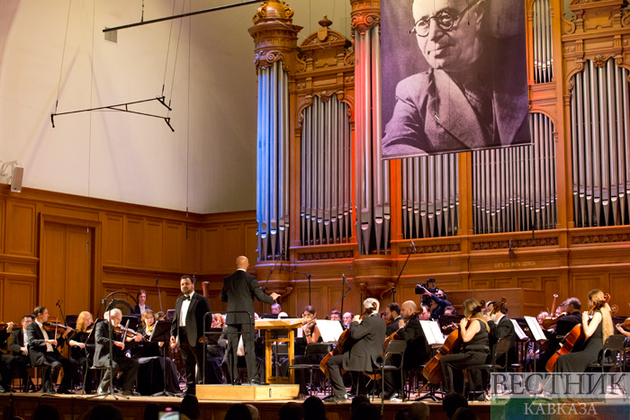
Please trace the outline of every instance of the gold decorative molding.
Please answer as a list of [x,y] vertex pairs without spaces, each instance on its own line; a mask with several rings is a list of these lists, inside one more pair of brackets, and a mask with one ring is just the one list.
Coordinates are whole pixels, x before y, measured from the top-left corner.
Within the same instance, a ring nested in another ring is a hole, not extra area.
[[473,251],[484,250],[501,249],[538,247],[549,246],[558,246],[558,237],[549,237],[547,238],[523,239],[504,240],[496,241],[472,242],[471,248]]
[[427,254],[440,253],[461,252],[461,246],[458,242],[453,244],[441,244],[421,246],[416,246],[415,252],[412,247],[404,247],[400,248],[401,255],[416,254]]
[[380,24],[380,0],[350,0],[352,9],[351,14],[351,26],[353,30],[363,34],[370,29]]
[[354,252],[351,250],[339,250],[337,251],[323,252],[319,252],[301,253],[297,254],[297,261],[313,261],[324,260],[345,259],[354,257]]
[[592,244],[605,243],[630,242],[630,233],[615,233],[613,234],[605,234],[587,235],[571,236],[571,245],[579,245]]
[[290,72],[296,65],[297,36],[302,27],[293,24],[292,19],[294,12],[284,1],[272,1],[265,1],[258,9],[252,20],[255,25],[248,30],[254,40],[255,46],[254,63],[257,69],[264,69],[269,67],[278,61],[282,62],[283,68],[286,72]]

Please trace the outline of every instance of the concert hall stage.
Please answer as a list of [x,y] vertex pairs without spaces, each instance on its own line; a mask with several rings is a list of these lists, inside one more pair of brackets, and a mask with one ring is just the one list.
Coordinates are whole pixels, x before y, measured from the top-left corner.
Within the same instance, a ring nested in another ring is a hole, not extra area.
[[[102,403],[113,404],[121,410],[125,420],[143,420],[144,409],[148,403],[155,403],[162,407],[177,407],[182,398],[170,397],[132,397],[128,399],[123,398],[115,400],[111,397],[104,398],[100,397],[88,399],[88,396],[76,395],[44,395],[37,393],[10,393],[0,394],[0,406],[3,412],[9,405],[12,397],[16,415],[22,417],[26,420],[30,420],[35,409],[41,404],[47,404],[55,406],[65,420],[76,420],[91,407]],[[200,400],[200,420],[223,420],[226,412],[232,404],[239,402],[253,404],[258,408],[261,420],[277,420],[280,407],[285,403],[291,401],[301,403],[303,400],[261,401],[216,401]],[[326,404],[327,420],[349,420],[351,416],[351,402],[341,404]],[[396,413],[405,407],[411,404],[410,402],[398,403],[385,402],[383,420],[394,420]],[[470,404],[481,420],[490,419],[490,403],[484,402],[476,402]],[[440,403],[426,402],[430,405],[431,415],[431,420],[447,420]],[[380,404],[380,399],[375,399],[373,404]],[[238,392],[238,387],[233,387],[234,392]]]

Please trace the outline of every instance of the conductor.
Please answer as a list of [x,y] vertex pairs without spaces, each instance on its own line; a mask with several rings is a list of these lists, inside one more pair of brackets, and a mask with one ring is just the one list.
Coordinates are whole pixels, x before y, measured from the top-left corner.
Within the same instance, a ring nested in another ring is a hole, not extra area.
[[255,277],[247,273],[249,265],[248,259],[244,256],[239,256],[236,261],[237,269],[233,274],[225,277],[221,294],[221,301],[228,302],[227,313],[228,336],[227,359],[230,380],[233,385],[238,384],[237,353],[239,338],[242,334],[249,382],[254,385],[260,384],[260,378],[254,350],[254,311],[253,298],[256,297],[260,301],[271,304],[281,295],[272,292],[269,297],[261,290]]

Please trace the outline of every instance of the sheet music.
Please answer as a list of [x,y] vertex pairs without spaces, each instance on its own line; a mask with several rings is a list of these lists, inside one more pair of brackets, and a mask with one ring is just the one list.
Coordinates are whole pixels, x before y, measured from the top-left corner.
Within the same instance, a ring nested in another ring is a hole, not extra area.
[[327,320],[319,320],[319,318],[316,322],[321,334],[323,342],[336,342],[343,331],[343,329],[339,321]]
[[547,339],[539,324],[538,323],[537,319],[534,317],[528,316],[523,317],[526,321],[536,341],[546,340]]
[[421,320],[420,324],[423,330],[425,336],[429,345],[433,345],[437,344],[441,345],[444,343],[445,339],[437,322],[438,321],[429,321]]
[[523,331],[518,322],[514,319],[510,319],[511,322],[513,323],[515,331],[519,339],[520,340],[524,340],[528,339],[528,338],[527,334]]

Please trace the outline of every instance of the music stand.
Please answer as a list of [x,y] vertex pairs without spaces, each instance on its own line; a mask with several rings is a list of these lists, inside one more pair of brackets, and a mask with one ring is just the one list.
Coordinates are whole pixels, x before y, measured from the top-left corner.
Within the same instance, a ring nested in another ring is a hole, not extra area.
[[149,337],[148,343],[165,342],[161,349],[162,350],[163,366],[163,391],[154,394],[151,396],[178,396],[181,394],[167,391],[167,377],[166,377],[168,370],[166,360],[166,349],[169,342],[170,342],[172,321],[162,320],[164,321],[159,321],[155,324],[152,332]]

